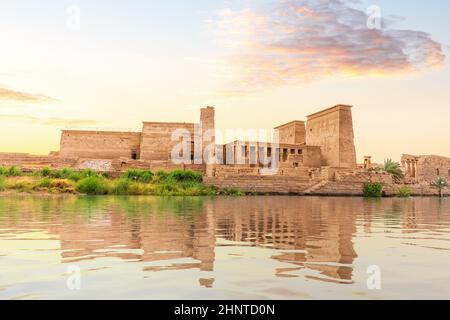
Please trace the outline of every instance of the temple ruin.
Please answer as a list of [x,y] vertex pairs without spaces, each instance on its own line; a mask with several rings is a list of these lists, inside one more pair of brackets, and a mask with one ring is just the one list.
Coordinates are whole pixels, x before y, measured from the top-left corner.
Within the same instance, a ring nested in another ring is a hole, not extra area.
[[[383,183],[385,195],[395,195],[401,186],[394,181],[392,176],[379,168],[380,166],[373,163],[371,156],[365,156],[363,164],[358,165],[355,148],[352,112],[352,105],[337,105],[307,116],[306,121],[294,120],[274,128],[275,135],[272,141],[237,140],[220,144],[216,144],[215,111],[213,107],[201,108],[199,121],[195,123],[143,122],[141,131],[73,130],[62,130],[59,152],[52,152],[47,156],[39,156],[24,154],[0,153],[0,166],[19,166],[25,171],[33,171],[48,167],[55,169],[72,168],[79,170],[89,169],[108,173],[112,176],[119,176],[128,169],[164,170],[189,169],[201,172],[204,176],[204,183],[221,188],[235,188],[246,192],[288,194],[341,195],[362,195],[362,186],[366,183]],[[436,190],[431,187],[431,182],[438,177],[450,178],[450,158],[435,156],[420,156],[404,155],[401,161],[405,175],[403,183],[408,185],[414,195],[436,195]]]
[[401,162],[406,178],[412,182],[434,182],[437,178],[442,177],[450,181],[450,158],[440,156],[432,155],[424,155],[420,156],[408,155],[406,154],[402,156]]

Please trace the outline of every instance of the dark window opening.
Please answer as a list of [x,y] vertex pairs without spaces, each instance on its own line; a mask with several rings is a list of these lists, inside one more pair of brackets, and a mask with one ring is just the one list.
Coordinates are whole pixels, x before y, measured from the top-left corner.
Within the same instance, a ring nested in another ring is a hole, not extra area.
[[137,150],[132,150],[131,155],[131,159],[134,160],[138,160],[138,157]]
[[291,154],[294,155],[295,153],[295,149],[291,149]]
[[437,176],[440,176],[440,170],[438,169],[436,170]]
[[302,155],[303,154],[303,150],[301,149],[299,149],[298,152],[299,155]]
[[283,162],[286,162],[288,158],[288,149],[283,149]]

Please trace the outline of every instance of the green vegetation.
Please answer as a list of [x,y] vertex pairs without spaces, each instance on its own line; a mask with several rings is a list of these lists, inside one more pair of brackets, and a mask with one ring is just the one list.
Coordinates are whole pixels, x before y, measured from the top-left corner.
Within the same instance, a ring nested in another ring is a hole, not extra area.
[[90,176],[81,180],[77,183],[76,190],[81,193],[92,195],[105,195],[109,193],[109,186],[107,182],[103,177],[95,176]]
[[407,198],[411,197],[411,195],[412,193],[410,188],[406,187],[403,187],[399,188],[399,189],[397,193],[397,197],[403,198]]
[[23,173],[21,169],[17,167],[13,166],[8,168],[4,167],[0,167],[0,176],[7,177],[18,177],[23,175]]
[[246,195],[245,194],[245,193],[238,189],[234,188],[227,188],[223,190],[223,194],[229,196],[234,196],[238,197]]
[[129,169],[128,171],[123,174],[122,178],[127,179],[138,182],[149,183],[152,181],[154,174],[150,171],[145,170]]
[[44,177],[56,179],[66,179],[71,180],[76,182],[80,180],[84,177],[91,176],[91,171],[89,170],[81,172],[76,171],[72,169],[66,168],[65,168],[61,170],[51,170],[50,168],[46,167],[34,173],[34,175],[40,177]]
[[383,170],[388,173],[391,174],[394,179],[395,182],[399,182],[404,178],[404,174],[401,168],[401,167],[400,163],[396,162],[391,159],[386,159],[384,162]]
[[382,189],[383,191],[383,185],[379,183],[368,183],[364,185],[363,193],[364,197],[369,198],[379,198],[383,196]]
[[439,189],[439,191],[440,197],[444,197],[444,195],[443,190],[449,187],[449,183],[445,178],[441,177],[440,177],[436,179],[437,180],[433,182],[432,185],[433,186]]
[[143,170],[131,169],[127,171],[120,177],[116,179],[112,179],[105,173],[97,173],[91,170],[76,171],[72,169],[67,168],[60,170],[54,170],[47,167],[30,174],[24,174],[19,168],[15,167],[8,168],[0,167],[0,192],[11,190],[30,193],[34,192],[53,193],[78,193],[92,195],[146,195],[169,196],[214,196],[220,194],[219,190],[214,187],[203,185],[203,178],[201,174],[190,170],[176,170],[171,172],[159,171],[155,173],[148,170]]
[[6,184],[5,179],[1,174],[0,177],[0,192],[2,192],[6,190]]

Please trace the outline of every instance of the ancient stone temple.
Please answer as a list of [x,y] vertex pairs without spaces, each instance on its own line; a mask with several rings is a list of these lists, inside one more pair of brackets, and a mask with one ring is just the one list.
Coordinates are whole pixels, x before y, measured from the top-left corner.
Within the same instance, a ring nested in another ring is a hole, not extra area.
[[223,149],[225,164],[255,165],[265,163],[260,161],[263,157],[267,159],[275,157],[283,168],[309,167],[314,168],[326,167],[345,168],[356,168],[357,166],[352,119],[351,106],[339,105],[314,114],[307,117],[307,122],[301,121],[293,121],[275,128],[278,132],[278,143],[275,147],[273,143],[244,141],[235,141],[225,145]]
[[421,156],[407,155],[406,154],[402,156],[401,163],[407,179],[409,179],[414,182],[431,182],[435,181],[439,177],[443,177],[450,181],[450,158],[440,156],[432,155],[425,155]]
[[[217,145],[213,150],[208,150],[211,155],[218,154],[222,164],[229,165],[246,165],[250,167],[270,165],[266,160],[276,158],[283,168],[293,168],[304,167],[319,168],[323,166],[341,168],[356,168],[356,157],[353,132],[351,106],[339,105],[314,114],[307,117],[307,122],[301,121],[293,121],[275,128],[278,132],[279,139],[278,143],[268,142],[236,141],[221,146]],[[113,160],[118,159],[127,159],[135,161],[171,161],[174,149],[181,141],[173,136],[175,132],[184,132],[192,143],[189,147],[189,156],[184,158],[184,164],[196,163],[206,165],[204,157],[208,145],[215,144],[214,136],[215,124],[215,110],[211,107],[201,109],[200,123],[143,122],[142,132],[94,131],[62,130],[59,157],[64,158]],[[200,159],[195,158],[200,154]]]
[[173,148],[180,142],[172,138],[174,133],[178,132],[182,133],[184,132],[190,136],[191,141],[195,141],[196,125],[199,132],[205,133],[208,130],[214,130],[214,108],[208,107],[201,110],[201,114],[200,123],[182,123],[160,122],[143,122],[142,132],[96,131],[70,130],[62,130],[60,149],[59,156],[65,158],[115,159],[124,158],[135,160],[162,161],[169,161]]
[[321,146],[322,160],[322,165],[326,166],[346,168],[356,168],[357,164],[354,140],[353,124],[351,106],[343,105],[339,105],[308,116],[306,132],[306,145]]
[[[25,154],[0,153],[0,166],[19,166],[25,171],[31,172],[47,166],[54,169],[71,168],[79,170],[89,169],[105,172],[117,177],[130,168],[156,171],[161,170],[190,169],[203,173],[203,182],[221,189],[238,189],[246,192],[286,194],[329,195],[361,195],[365,183],[382,183],[385,195],[396,195],[400,186],[395,183],[391,175],[379,169],[379,165],[372,163],[371,157],[365,157],[364,164],[357,165],[353,130],[352,107],[348,105],[338,105],[307,116],[305,121],[295,120],[276,127],[274,137],[268,141],[253,140],[228,142],[222,145],[216,144],[215,111],[213,107],[201,108],[199,123],[144,122],[139,132],[84,130],[63,130],[61,136],[60,151],[52,152],[47,156],[37,156]],[[438,190],[429,184],[438,177],[450,178],[450,158],[434,156],[421,156],[403,155],[402,163],[406,176],[404,182],[414,195],[438,195]]]

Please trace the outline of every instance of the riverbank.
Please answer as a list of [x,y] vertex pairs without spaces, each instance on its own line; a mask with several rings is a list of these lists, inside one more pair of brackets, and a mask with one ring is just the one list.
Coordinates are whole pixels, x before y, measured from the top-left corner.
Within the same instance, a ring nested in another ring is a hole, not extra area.
[[[254,178],[244,177],[234,178],[229,181],[212,180],[205,177],[200,173],[189,170],[177,170],[169,172],[130,169],[118,177],[111,177],[106,173],[99,173],[91,170],[77,171],[71,169],[53,170],[46,168],[30,173],[24,173],[17,167],[4,168],[0,166],[0,195],[19,194],[52,195],[135,195],[162,196],[207,196],[282,195],[344,197],[382,197],[439,196],[439,192],[429,186],[417,185],[404,185],[373,183],[366,183],[359,181],[312,181],[299,178],[283,176]],[[366,186],[378,189],[376,193],[371,194],[364,191]],[[447,190],[443,193],[448,196]]]
[[219,190],[215,187],[204,184],[202,174],[188,170],[176,170],[171,172],[159,171],[155,173],[144,170],[129,170],[117,178],[110,178],[106,173],[98,173],[91,170],[77,171],[71,169],[53,170],[46,168],[30,174],[25,174],[18,168],[13,167],[9,168],[0,168],[0,193],[63,194],[111,195],[143,195],[166,196],[211,196],[223,194],[240,196],[245,194],[236,189],[227,189]]

